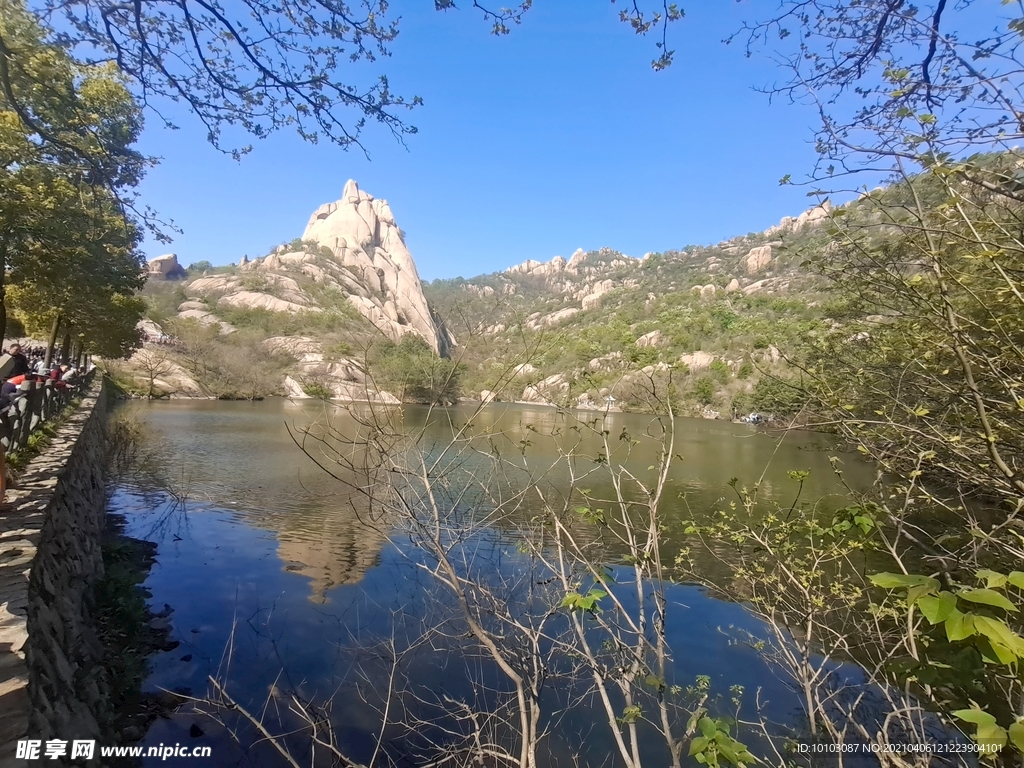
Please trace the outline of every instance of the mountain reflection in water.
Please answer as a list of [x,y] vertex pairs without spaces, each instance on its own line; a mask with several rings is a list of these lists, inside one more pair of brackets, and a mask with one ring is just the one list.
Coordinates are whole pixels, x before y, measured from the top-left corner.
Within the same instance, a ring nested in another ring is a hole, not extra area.
[[[367,689],[345,687],[358,664],[371,691],[387,673],[355,655],[360,643],[413,633],[429,620],[436,591],[401,538],[391,543],[386,520],[374,519],[363,497],[319,467],[291,439],[305,425],[328,416],[343,430],[350,418],[344,411],[317,403],[274,399],[259,403],[180,401],[135,406],[148,427],[148,441],[163,481],[183,500],[127,484],[115,490],[110,510],[127,515],[130,534],[156,540],[159,560],[147,584],[156,605],[171,604],[178,649],[157,656],[147,687],[206,692],[208,675],[225,675],[239,701],[256,708],[285,683],[310,699],[340,690],[333,716],[346,747],[363,759],[377,727]],[[663,504],[667,558],[674,555],[681,521],[704,514],[729,492],[730,477],[750,487],[760,480],[760,494],[787,503],[796,489],[788,470],[810,470],[804,498],[822,498],[839,491],[829,464],[829,443],[822,435],[789,435],[782,444],[748,426],[700,420],[678,420],[675,464]],[[442,410],[408,407],[391,413],[409,431],[422,430],[421,448],[435,457],[470,419],[473,451],[462,451],[452,470],[453,483],[468,483],[486,471],[493,453],[527,459],[524,467],[500,478],[510,489],[535,481],[556,497],[570,484],[570,471],[558,452],[571,449],[596,456],[600,440],[554,409],[495,404],[477,413],[471,407]],[[667,624],[675,659],[672,677],[683,686],[701,674],[710,675],[718,692],[737,684],[761,692],[777,720],[791,720],[800,706],[787,684],[770,671],[756,652],[733,639],[739,630],[757,632],[758,625],[741,607],[713,599],[692,586],[671,587],[671,599],[682,606]],[[458,691],[445,662],[459,648],[451,645],[416,651],[414,679],[424,689]],[[657,434],[657,421],[641,414],[577,414],[612,436]],[[563,744],[552,751],[571,755],[583,739],[605,761],[613,746],[590,732],[585,719],[568,719]],[[515,568],[515,524],[505,529],[499,517],[482,545],[492,549],[499,568]],[[143,744],[186,742],[196,716],[182,715],[154,723]],[[199,722],[218,765],[236,764],[241,753],[224,732]],[[843,461],[846,482],[864,487],[873,478],[871,468],[852,458]],[[641,442],[628,459],[638,473],[657,462],[657,447]],[[611,493],[606,481],[596,477],[588,486],[595,496]],[[259,753],[257,764],[276,765],[273,752]],[[528,519],[532,496],[514,514]],[[225,671],[225,648],[232,642],[231,667]],[[719,566],[713,560],[706,565],[712,582]],[[606,552],[608,564],[621,562],[614,551]],[[396,635],[395,617],[401,617],[403,630]]]

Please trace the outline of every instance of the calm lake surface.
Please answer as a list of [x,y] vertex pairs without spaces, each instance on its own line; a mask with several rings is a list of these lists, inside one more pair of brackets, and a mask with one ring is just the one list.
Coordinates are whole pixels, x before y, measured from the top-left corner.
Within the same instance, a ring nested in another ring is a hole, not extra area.
[[[304,426],[329,420],[341,433],[355,424],[347,411],[308,401],[299,403],[277,398],[261,402],[179,401],[129,405],[147,426],[145,448],[153,454],[155,474],[121,483],[112,497],[110,511],[126,516],[128,534],[158,543],[157,563],[146,583],[157,611],[170,605],[175,650],[156,654],[145,686],[207,695],[210,675],[223,681],[235,701],[267,722],[268,728],[287,726],[290,693],[309,703],[332,701],[330,716],[340,745],[356,759],[369,761],[381,722],[377,709],[389,676],[380,648],[408,642],[430,619],[437,588],[402,534],[392,535],[386,520],[369,514],[362,496],[348,484],[354,477],[330,463],[319,443],[312,444],[312,455],[342,479],[335,479],[295,445]],[[625,464],[640,476],[651,475],[658,449],[644,436],[658,433],[652,416],[576,412],[584,427],[552,409],[495,403],[478,412],[469,407],[430,411],[409,405],[393,415],[407,432],[419,434],[418,448],[428,457],[442,456],[453,434],[466,425],[474,437],[452,462],[452,484],[461,488],[479,478],[497,453],[524,467],[503,474],[497,487],[510,494],[539,478],[549,500],[572,482],[571,474],[601,469],[590,460],[559,461],[560,451],[577,450],[593,458],[602,451],[601,430],[615,447],[640,438]],[[749,487],[760,481],[760,495],[788,504],[797,490],[789,470],[809,470],[803,497],[841,505],[843,496],[828,459],[837,453],[826,436],[789,434],[784,441],[746,425],[682,418],[676,422],[675,461],[662,505],[667,553],[671,558],[682,521],[701,517],[731,494],[730,477]],[[710,675],[713,689],[727,697],[731,685],[758,691],[775,720],[799,719],[799,700],[786,681],[749,646],[735,641],[737,632],[761,630],[741,605],[717,600],[695,586],[680,584],[669,589],[674,605],[666,627],[673,653],[672,680],[685,687],[698,675]],[[142,744],[212,745],[215,765],[282,765],[280,756],[264,744],[244,750],[215,722],[186,710],[154,722]],[[459,638],[450,637],[410,650],[405,665],[409,683],[456,697],[463,692],[451,661],[459,652]],[[608,764],[610,747],[582,715],[560,719],[552,754],[593,751],[593,765]],[[496,523],[476,539],[500,569],[517,569],[516,525]],[[874,471],[853,457],[843,456],[844,477],[855,488],[870,484]],[[411,736],[394,737],[391,757],[400,764],[416,765],[416,757],[400,755]],[[469,510],[493,502],[492,495],[453,494]],[[582,483],[598,496],[607,482],[596,472]],[[623,565],[612,547],[605,556],[612,570]],[[334,447],[352,458],[359,449]]]

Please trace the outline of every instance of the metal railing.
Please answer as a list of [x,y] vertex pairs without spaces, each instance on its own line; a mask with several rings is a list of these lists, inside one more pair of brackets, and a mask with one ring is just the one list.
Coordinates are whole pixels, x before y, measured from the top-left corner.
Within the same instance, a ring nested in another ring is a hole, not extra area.
[[37,430],[60,414],[71,401],[80,396],[88,389],[96,373],[96,368],[61,387],[51,379],[41,382],[27,381],[20,384],[11,402],[0,414],[0,445],[6,454],[26,447],[30,436]]

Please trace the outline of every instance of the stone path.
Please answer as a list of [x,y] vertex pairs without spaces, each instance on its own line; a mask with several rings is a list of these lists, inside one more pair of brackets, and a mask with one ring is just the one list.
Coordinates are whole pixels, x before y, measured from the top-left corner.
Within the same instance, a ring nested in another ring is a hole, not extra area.
[[45,453],[34,459],[22,474],[17,488],[8,491],[9,509],[0,511],[0,768],[28,765],[27,761],[16,759],[16,741],[26,735],[30,710],[28,691],[28,672],[23,649],[27,639],[27,615],[29,576],[32,562],[35,556],[52,491],[83,427],[93,410],[100,387],[98,378],[85,397],[80,407],[61,425]]

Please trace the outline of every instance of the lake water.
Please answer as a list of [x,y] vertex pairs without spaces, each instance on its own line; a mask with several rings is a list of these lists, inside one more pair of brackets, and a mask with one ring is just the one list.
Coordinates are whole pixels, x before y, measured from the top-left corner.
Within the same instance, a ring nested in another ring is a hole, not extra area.
[[[449,614],[457,605],[431,574],[432,561],[386,510],[380,511],[361,485],[380,467],[380,455],[337,437],[354,434],[369,412],[273,398],[264,402],[175,401],[130,406],[144,422],[155,471],[117,486],[109,510],[126,516],[128,534],[158,543],[157,562],[146,584],[157,609],[169,604],[177,649],[155,655],[147,686],[208,696],[211,676],[224,684],[227,693],[274,734],[297,728],[296,708],[319,712],[341,750],[364,763],[373,757],[386,702],[394,702],[378,764],[421,765],[428,744],[453,737],[443,718],[430,720],[444,702],[475,700],[485,708],[506,693],[493,667],[464,636]],[[604,460],[605,438],[613,456],[645,482],[654,479],[660,423],[638,414],[559,413],[553,409],[497,404],[479,410],[406,408],[376,415],[393,420],[399,433],[416,436],[388,448],[444,467],[445,483],[437,495],[473,532],[457,543],[460,561],[486,584],[508,586],[529,562],[521,538],[546,505],[580,503],[567,489],[585,489],[590,498],[608,498],[614,493]],[[783,441],[745,425],[682,418],[676,422],[673,464],[661,504],[663,559],[675,558],[683,520],[699,518],[732,494],[730,478],[758,488],[761,496],[789,504],[798,488],[788,471],[809,470],[803,497],[840,505],[842,496],[828,459],[836,453],[824,435],[790,434]],[[799,699],[786,680],[737,636],[762,629],[741,605],[715,599],[694,585],[670,585],[666,633],[673,659],[665,678],[685,689],[700,675],[709,675],[712,689],[727,703],[732,685],[756,692],[774,721],[795,724],[800,718]],[[212,745],[215,765],[285,765],[282,757],[235,715],[223,716],[247,744],[239,747],[226,728],[186,706],[173,716],[155,721],[142,744]],[[552,667],[545,700],[548,711],[562,711],[545,742],[549,764],[569,763],[575,753],[584,765],[609,765],[610,735],[592,722],[593,696],[573,700],[576,683],[558,681],[565,670]],[[622,549],[593,534],[594,547],[612,573],[627,572]],[[331,764],[328,748],[309,755],[307,739],[296,735],[284,740],[304,764]],[[870,467],[847,455],[842,463],[848,483],[864,488],[874,476]],[[321,437],[330,422],[332,439],[306,442],[309,455],[298,447],[306,427]],[[709,558],[705,574],[714,581],[718,561]],[[400,488],[410,480],[395,473],[388,482]]]

